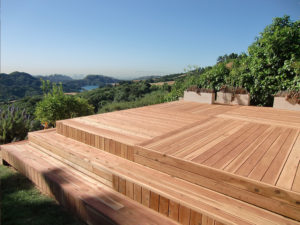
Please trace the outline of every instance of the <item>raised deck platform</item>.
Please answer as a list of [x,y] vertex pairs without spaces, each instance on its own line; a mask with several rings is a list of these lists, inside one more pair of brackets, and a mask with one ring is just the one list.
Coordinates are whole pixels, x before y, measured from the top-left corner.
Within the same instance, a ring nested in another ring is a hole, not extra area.
[[[61,121],[57,121],[57,130],[29,133],[29,145],[34,148],[104,184],[133,199],[145,206],[153,209],[183,224],[212,224],[297,224],[300,219],[300,170],[299,166],[300,154],[300,113],[289,111],[247,106],[235,106],[211,105],[181,101]],[[8,145],[1,147],[9,157],[10,151]]]

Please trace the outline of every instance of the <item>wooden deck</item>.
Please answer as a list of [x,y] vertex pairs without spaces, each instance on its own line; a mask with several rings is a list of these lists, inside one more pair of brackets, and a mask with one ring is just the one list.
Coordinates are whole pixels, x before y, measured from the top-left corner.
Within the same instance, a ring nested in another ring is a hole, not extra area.
[[20,172],[27,176],[32,182],[36,184],[41,191],[49,195],[70,211],[75,214],[88,224],[98,225],[97,224],[113,225],[120,224],[129,225],[136,224],[136,220],[141,224],[149,225],[158,224],[176,225],[177,223],[166,217],[165,217],[154,211],[144,207],[136,202],[113,190],[102,183],[89,177],[73,168],[64,164],[41,151],[39,151],[26,141],[16,144],[3,146],[3,156],[7,163],[11,164]]
[[[203,224],[298,224],[300,217],[300,113],[269,108],[244,106],[211,105],[180,101],[66,120],[58,121],[56,130],[29,133],[29,145],[76,169],[111,188],[171,218],[182,224],[199,224],[191,221],[199,221]],[[173,206],[178,210],[174,217],[172,210]]]
[[[176,158],[211,167],[266,183],[272,185],[295,191],[300,193],[300,187],[296,177],[299,176],[300,170],[298,170],[300,153],[300,138],[299,134],[300,122],[300,113],[288,112],[271,109],[252,107],[235,107],[229,111],[227,107],[221,106],[216,106],[213,116],[203,121],[193,123],[189,126],[163,136],[157,137],[138,145]],[[186,109],[193,114],[199,115],[200,105],[195,107]],[[176,104],[170,104],[169,109],[176,110]],[[184,110],[187,105],[183,103],[180,107],[180,110]]]
[[181,101],[140,108],[84,117],[63,121],[64,125],[76,126],[91,132],[128,145],[135,145],[176,158],[211,167],[297,192],[300,192],[300,186],[295,177],[300,176],[298,168],[300,153],[300,138],[299,134],[300,124],[300,113],[259,107],[239,106],[209,105]]
[[169,103],[103,114],[60,121],[56,124],[58,133],[141,164],[222,193],[295,219],[300,220],[300,188],[299,183],[300,171],[299,167],[300,151],[300,138],[299,134],[300,122],[300,113],[270,108],[242,106],[211,105],[179,101]]

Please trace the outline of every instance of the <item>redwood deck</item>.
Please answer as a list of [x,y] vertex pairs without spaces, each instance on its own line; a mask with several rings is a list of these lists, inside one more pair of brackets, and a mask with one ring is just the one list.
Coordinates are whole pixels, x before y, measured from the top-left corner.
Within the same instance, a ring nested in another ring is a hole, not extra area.
[[[66,120],[58,121],[56,130],[52,130],[30,133],[29,138],[30,146],[59,160],[140,203],[176,220],[182,224],[199,224],[191,221],[201,221],[205,224],[298,224],[300,217],[300,113],[269,108],[241,106],[211,105],[180,101]],[[9,147],[5,147],[7,151],[7,158],[9,158]],[[172,211],[174,206],[178,213]]]
[[300,138],[299,134],[300,122],[300,113],[270,108],[243,106],[213,105],[179,101],[163,104],[67,120],[57,122],[57,129],[58,133],[138,163],[180,178],[241,200],[295,219],[300,220],[300,187],[299,183],[300,171],[299,167],[300,151]]
[[76,126],[96,134],[99,133],[103,136],[129,145],[137,145],[176,158],[211,167],[290,190],[300,192],[299,180],[295,178],[300,176],[299,162],[300,156],[300,113],[269,108],[245,106],[235,106],[211,105],[180,101],[170,103],[151,106],[67,120],[63,121],[64,125]]

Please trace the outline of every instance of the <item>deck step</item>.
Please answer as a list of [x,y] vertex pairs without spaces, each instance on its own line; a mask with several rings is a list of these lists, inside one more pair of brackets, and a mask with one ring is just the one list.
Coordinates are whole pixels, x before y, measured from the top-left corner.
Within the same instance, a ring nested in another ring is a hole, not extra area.
[[155,170],[130,161],[66,137],[56,133],[54,129],[45,131],[29,133],[29,144],[33,147],[69,165],[101,182],[108,187],[111,187],[130,198],[175,220],[182,224],[196,224],[197,221],[212,221],[216,224],[299,224],[300,223],[271,212],[232,198],[219,193]]
[[26,176],[38,186],[40,190],[54,198],[67,209],[76,214],[88,224],[122,224],[126,225],[139,224],[167,224],[172,225],[179,224],[170,219],[136,202],[117,192],[96,180],[61,162],[35,148],[27,142],[22,143],[6,145],[1,146],[2,154],[4,160]]
[[[69,138],[140,164],[229,196],[290,218],[300,221],[300,198],[299,171],[300,144],[299,113],[281,111],[256,107],[241,106],[208,105],[196,103],[178,102],[164,104],[89,116],[59,121],[57,123],[57,133]],[[248,119],[239,119],[243,115]]]

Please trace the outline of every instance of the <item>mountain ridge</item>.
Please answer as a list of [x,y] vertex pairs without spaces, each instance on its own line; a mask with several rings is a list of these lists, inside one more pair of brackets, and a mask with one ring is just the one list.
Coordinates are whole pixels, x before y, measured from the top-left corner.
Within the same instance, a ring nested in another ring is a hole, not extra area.
[[103,86],[121,81],[118,79],[102,75],[87,75],[82,79],[76,80],[66,75],[57,74],[53,75],[45,76],[34,76],[28,73],[16,71],[8,74],[4,73],[0,73],[0,101],[10,101],[19,99],[28,96],[38,95],[42,94],[41,87],[41,79],[50,81],[56,83],[62,82],[64,91],[67,92],[77,92],[81,91],[82,86],[88,85]]

